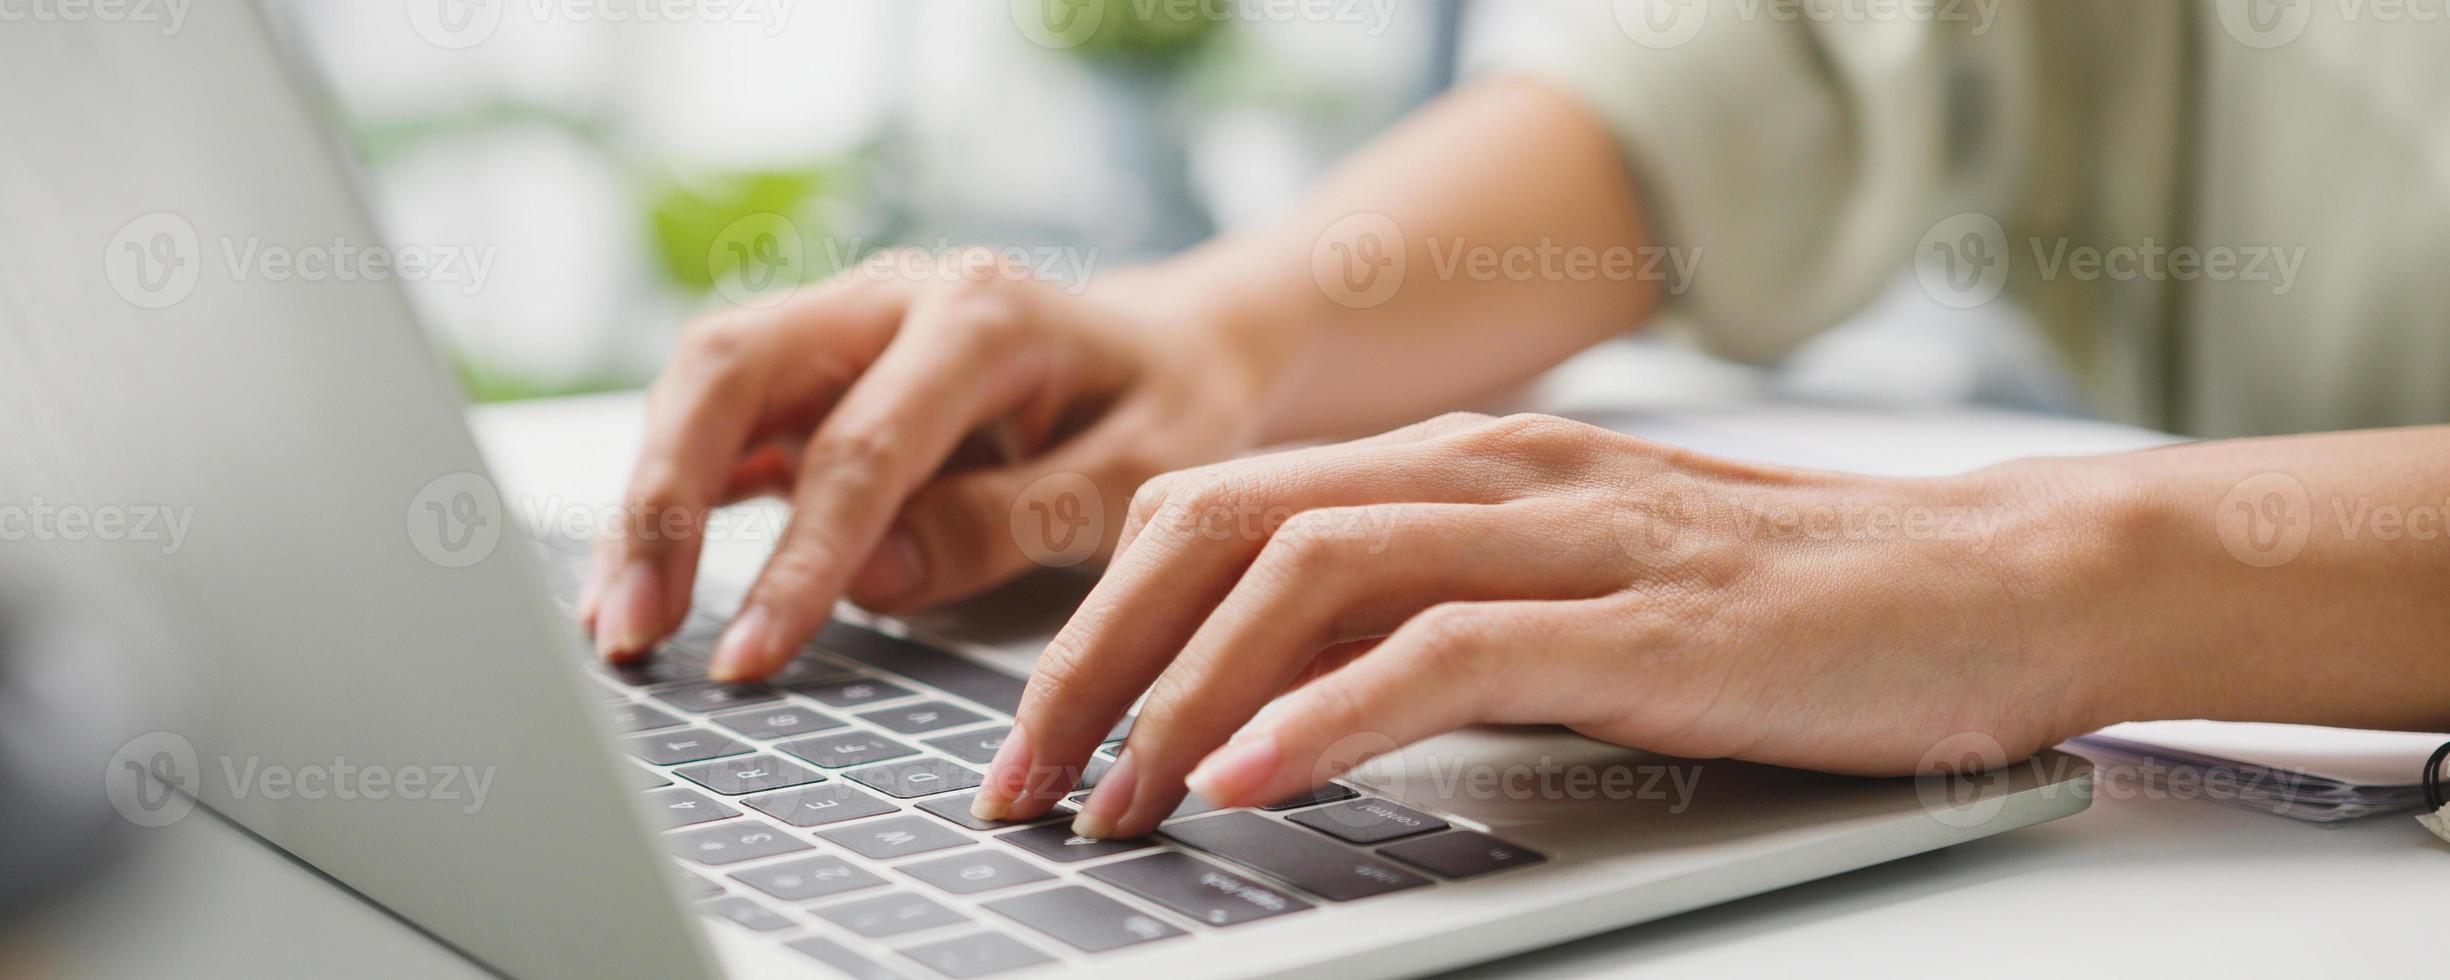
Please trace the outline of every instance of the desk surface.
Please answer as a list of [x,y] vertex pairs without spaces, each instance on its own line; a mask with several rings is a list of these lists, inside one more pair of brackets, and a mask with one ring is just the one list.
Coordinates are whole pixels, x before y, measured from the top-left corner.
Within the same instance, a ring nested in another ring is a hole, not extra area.
[[[1881,977],[2069,974],[2420,975],[2439,958],[2424,938],[2436,933],[2450,851],[2403,815],[2326,828],[2125,787],[2074,818],[1472,968],[1462,975],[1499,977],[1776,975]],[[0,970],[29,955],[40,974],[101,977],[160,975],[321,977],[343,962],[358,976],[479,977],[487,974],[409,927],[235,829],[203,813],[152,837],[154,860],[118,881],[107,898],[70,909],[56,927],[33,930],[35,949],[0,947]],[[2077,422],[1949,411],[1885,416],[1698,399],[1664,414],[1607,415],[1641,430],[1685,434],[1782,457],[1798,441],[1825,462],[1901,473],[1964,469],[2002,456],[2114,451],[2152,442],[2148,434]],[[481,410],[476,418],[504,485],[538,499],[603,500],[616,493],[635,430],[636,400],[625,395]],[[1655,412],[1674,393],[1652,386],[1650,405],[1550,398],[1584,413]],[[713,560],[753,564],[755,555],[732,553]]]

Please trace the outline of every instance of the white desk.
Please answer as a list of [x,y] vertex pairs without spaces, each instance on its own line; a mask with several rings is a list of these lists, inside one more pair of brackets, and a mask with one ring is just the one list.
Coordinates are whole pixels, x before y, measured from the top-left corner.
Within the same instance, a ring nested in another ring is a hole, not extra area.
[[[2079,817],[1493,963],[1466,971],[1471,976],[2420,976],[2439,969],[2438,934],[2450,850],[2404,816],[2382,817],[2331,829],[2185,800],[2103,797]],[[120,887],[105,920],[78,918],[36,934],[36,962],[63,976],[356,976],[480,977],[487,974],[404,925],[232,828],[202,814],[158,835],[164,859]],[[1755,439],[1772,456],[1782,438],[1801,435],[1811,457],[1905,473],[1975,466],[2001,456],[2114,451],[2151,441],[2148,436],[2103,425],[1971,413],[1920,413],[1870,421],[1860,415],[1812,409],[1748,407],[1719,397],[1675,391],[1671,382],[1615,387],[1683,406],[1675,417],[1739,442]],[[552,402],[482,410],[477,420],[505,485],[545,503],[608,500],[621,485],[638,406],[629,396]],[[1627,406],[1570,395],[1580,384],[1542,395],[1544,403],[1583,411]],[[754,564],[753,551],[720,550],[712,560],[743,568]],[[7,973],[12,951],[0,947],[0,973]]]

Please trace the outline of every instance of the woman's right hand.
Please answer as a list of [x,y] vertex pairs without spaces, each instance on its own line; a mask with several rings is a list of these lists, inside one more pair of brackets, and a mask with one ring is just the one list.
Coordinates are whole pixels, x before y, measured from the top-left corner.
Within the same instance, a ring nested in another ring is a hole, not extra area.
[[[786,494],[794,510],[784,536],[713,654],[710,676],[735,683],[763,678],[789,661],[844,597],[879,612],[913,609],[974,594],[1041,564],[1066,564],[1108,555],[1137,484],[1158,473],[1224,458],[1252,447],[1272,369],[1256,346],[1197,315],[1189,298],[1148,274],[1125,274],[1089,290],[1030,278],[990,251],[952,258],[921,253],[890,253],[773,306],[723,311],[689,327],[669,368],[651,389],[645,438],[616,531],[598,543],[580,614],[607,659],[636,659],[679,626],[688,610],[708,510],[765,492]],[[973,460],[988,436],[1014,458]]]

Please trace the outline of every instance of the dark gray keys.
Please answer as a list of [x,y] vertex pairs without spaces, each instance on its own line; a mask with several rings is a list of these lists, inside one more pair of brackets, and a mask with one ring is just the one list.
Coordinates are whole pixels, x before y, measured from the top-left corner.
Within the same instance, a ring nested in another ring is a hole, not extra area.
[[724,759],[680,767],[673,771],[678,775],[722,795],[733,796],[779,789],[821,781],[823,775],[770,755],[754,755]]
[[1055,862],[1069,863],[1154,847],[1154,842],[1148,839],[1105,840],[1083,837],[1073,834],[1068,826],[1063,824],[1048,824],[997,835],[995,839]]
[[865,712],[859,715],[861,719],[901,734],[920,734],[985,721],[986,715],[939,700]]
[[1399,867],[1249,811],[1237,811],[1164,825],[1159,833],[1184,844],[1286,882],[1332,901],[1348,901],[1429,884],[1429,880]]
[[677,726],[683,724],[681,719],[646,705],[629,702],[621,702],[608,707],[608,715],[615,733],[625,734]]
[[915,804],[916,808],[962,827],[976,831],[988,831],[1026,826],[1031,823],[1068,818],[1074,808],[1062,803],[1038,821],[1011,822],[979,820],[970,813],[975,793],[963,793],[958,795],[937,797]]
[[718,711],[776,700],[781,696],[772,688],[760,686],[741,686],[702,682],[655,692],[651,696],[664,703],[688,712],[701,713]]
[[978,787],[983,778],[978,772],[951,761],[928,757],[848,771],[843,777],[861,783],[893,797],[905,799]]
[[985,908],[1062,942],[1088,952],[1101,952],[1187,934],[1159,919],[1085,887],[1073,885],[983,903]]
[[781,901],[798,902],[819,899],[884,885],[883,878],[831,856],[820,855],[780,863],[734,873],[730,877]]
[[794,705],[774,705],[716,715],[711,720],[717,724],[751,738],[762,739],[776,739],[825,731],[843,727],[844,722],[823,712]]
[[646,790],[671,785],[672,781],[661,774],[653,771],[635,767],[623,767],[633,774],[625,777],[634,789]]
[[698,907],[702,913],[728,920],[749,929],[762,932],[779,930],[789,928],[793,922],[778,913],[742,896],[728,896],[701,903]]
[[819,736],[781,744],[779,749],[824,768],[840,768],[879,762],[914,754],[917,750],[910,746],[872,733],[849,731],[831,735]]
[[649,806],[662,823],[664,829],[674,829],[738,816],[740,811],[693,790],[677,788],[648,795]]
[[1364,798],[1295,813],[1288,820],[1356,844],[1369,845],[1448,828],[1448,824],[1441,819],[1384,800]]
[[1228,926],[1312,908],[1312,904],[1240,874],[1180,852],[1170,851],[1117,862],[1088,870],[1086,876],[1111,885],[1200,922],[1214,926]]
[[867,938],[882,938],[920,930],[970,922],[968,917],[926,897],[914,893],[897,891],[869,898],[853,900],[811,910],[817,916]]
[[975,850],[947,857],[927,860],[900,866],[896,870],[951,894],[966,895],[1051,879],[1051,875],[1009,854],[997,851]]
[[617,665],[595,661],[597,668],[608,677],[622,684],[635,687],[703,681],[706,675],[704,664],[670,656],[654,656],[645,660]]
[[667,847],[676,855],[709,866],[722,866],[749,860],[811,849],[810,845],[795,839],[779,828],[755,820],[737,820],[666,834]]
[[1282,811],[1351,799],[1359,795],[1356,791],[1340,784],[1328,783],[1292,797],[1260,808],[1269,811]]
[[703,877],[687,871],[677,871],[684,896],[691,898],[703,898],[723,894],[722,887]]
[[[1164,819],[1168,821],[1177,820],[1209,813],[1219,809],[1217,805],[1195,794],[1186,794],[1184,800]],[[1067,797],[1066,803],[1076,810],[1083,805],[1088,794],[1084,792]]]
[[915,691],[894,683],[873,679],[832,679],[794,686],[793,689],[834,707],[850,707],[915,695]]
[[624,741],[624,748],[631,755],[656,765],[675,765],[749,753],[750,747],[726,737],[700,729],[693,729],[633,736]]
[[854,980],[903,980],[904,974],[870,960],[832,940],[819,937],[809,937],[788,942],[787,946],[814,959]]
[[1542,862],[1544,855],[1478,832],[1457,830],[1452,832],[1391,845],[1380,849],[1380,853],[1426,869],[1447,878],[1464,878]]
[[825,627],[813,641],[824,650],[900,675],[1009,715],[1017,713],[1025,683],[1023,679],[985,666],[954,653],[892,637],[849,624],[834,622]]
[[892,859],[968,844],[971,839],[936,822],[915,816],[902,816],[820,832],[819,837],[869,858]]
[[984,765],[992,761],[1010,730],[1007,726],[925,740],[925,744],[967,762],[977,765]]
[[789,790],[741,799],[743,804],[798,827],[812,827],[894,812],[898,809],[893,805],[852,787],[838,784],[812,784]]
[[1002,934],[983,932],[900,950],[901,954],[955,980],[991,975],[1052,962],[1052,958]]

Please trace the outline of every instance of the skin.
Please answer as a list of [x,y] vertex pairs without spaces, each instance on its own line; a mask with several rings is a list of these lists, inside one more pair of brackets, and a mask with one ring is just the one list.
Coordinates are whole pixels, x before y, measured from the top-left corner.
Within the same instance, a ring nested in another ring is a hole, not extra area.
[[[1442,247],[1559,247],[1640,253],[1648,239],[1637,194],[1607,129],[1568,98],[1530,84],[1496,83],[1457,92],[1359,154],[1279,227],[1217,241],[1168,263],[1105,277],[1077,295],[977,257],[950,265],[886,264],[694,326],[650,398],[648,437],[629,490],[633,526],[604,540],[581,613],[609,659],[641,657],[684,619],[706,509],[759,493],[787,493],[794,520],[712,660],[716,680],[754,681],[786,663],[841,598],[890,613],[968,596],[1035,567],[1012,523],[1042,479],[1086,480],[1106,574],[1044,654],[976,805],[982,818],[1034,818],[1060,799],[1114,720],[1145,694],[1138,724],[1074,825],[1089,837],[1144,835],[1192,789],[1220,805],[1261,804],[1307,788],[1374,755],[1473,723],[1550,723],[1628,747],[1865,774],[1906,774],[1969,736],[2002,761],[2119,720],[2189,716],[2432,730],[2450,727],[2450,603],[2450,480],[2444,427],[2212,443],[2108,457],[2025,461],[1945,479],[1890,479],[1740,465],[1553,418],[1437,415],[1519,383],[1652,313],[1664,286],[1656,277],[1438,274]],[[1333,279],[1355,246],[1354,214],[1393,222],[1411,274],[1391,294],[1358,302]],[[1251,456],[1260,447],[1367,432],[1438,416],[1354,441]],[[974,450],[989,435],[1011,451],[1001,462]]]

